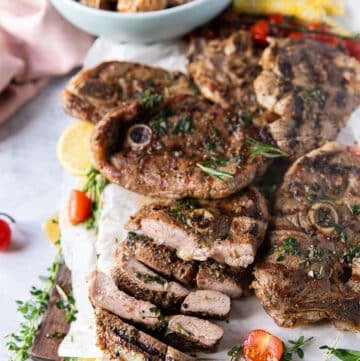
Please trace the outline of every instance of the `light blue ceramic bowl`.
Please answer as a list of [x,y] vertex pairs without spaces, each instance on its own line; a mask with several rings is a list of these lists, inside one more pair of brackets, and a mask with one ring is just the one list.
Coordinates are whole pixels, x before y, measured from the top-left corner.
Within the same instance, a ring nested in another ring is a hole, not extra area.
[[91,34],[98,36],[103,36],[119,42],[137,42],[146,43],[175,38],[181,36],[212,19],[229,5],[232,0],[194,0],[188,3],[167,9],[156,11],[137,13],[122,13],[114,11],[110,11],[100,10],[85,6],[73,0],[50,0],[55,8],[71,23],[81,29]]

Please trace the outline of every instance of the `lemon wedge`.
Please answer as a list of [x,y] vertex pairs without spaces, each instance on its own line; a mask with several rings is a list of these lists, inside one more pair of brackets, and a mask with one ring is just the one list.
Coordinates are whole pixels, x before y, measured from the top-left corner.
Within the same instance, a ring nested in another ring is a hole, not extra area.
[[47,219],[43,224],[42,227],[43,232],[51,243],[56,244],[57,241],[59,241],[60,237],[59,221],[58,214],[55,214]]
[[75,176],[85,176],[87,171],[91,164],[90,157],[90,144],[91,136],[93,131],[94,125],[85,121],[78,121],[71,124],[64,130],[57,143],[56,152],[59,162],[68,173]]

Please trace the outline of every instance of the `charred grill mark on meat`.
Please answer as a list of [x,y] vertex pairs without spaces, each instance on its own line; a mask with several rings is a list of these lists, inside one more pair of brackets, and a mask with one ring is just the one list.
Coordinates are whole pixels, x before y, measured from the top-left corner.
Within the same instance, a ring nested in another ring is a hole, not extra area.
[[175,249],[178,257],[186,261],[194,260],[203,261],[212,258],[220,263],[224,263],[234,267],[246,267],[253,263],[257,249],[264,238],[269,216],[265,199],[255,187],[251,187],[238,194],[224,200],[210,201],[201,200],[165,201],[144,206],[133,216],[125,226],[129,231],[136,232],[151,238],[155,243]]
[[115,108],[124,101],[141,97],[145,92],[149,94],[154,93],[167,96],[177,94],[193,94],[189,80],[185,75],[179,72],[173,72],[163,69],[130,62],[110,61],[101,63],[92,68],[85,69],[80,72],[70,80],[62,94],[62,101],[64,110],[73,117],[95,123],[99,121],[106,113]]
[[259,74],[254,83],[257,100],[263,108],[278,115],[279,119],[274,119],[268,124],[267,128],[279,147],[290,155],[294,159],[336,137],[340,129],[360,103],[360,83],[359,79],[360,65],[355,59],[350,58],[334,47],[311,39],[274,39],[262,54],[261,61],[263,71]]
[[[106,115],[103,120],[96,125],[92,140],[92,153],[96,167],[107,179],[128,189],[142,194],[175,198],[191,197],[200,198],[223,198],[245,187],[258,175],[264,172],[270,161],[263,156],[252,157],[251,148],[247,141],[250,137],[267,143],[265,136],[255,128],[246,124],[239,116],[226,113],[219,105],[212,105],[200,97],[187,95],[169,97],[164,103],[158,104],[149,109],[138,101],[124,104]],[[146,147],[131,148],[127,140],[129,129],[136,124],[150,126],[152,133]]]
[[269,239],[273,252],[256,266],[255,275],[256,280],[253,284],[256,294],[267,311],[280,326],[292,327],[302,323],[315,322],[322,319],[329,319],[340,329],[360,330],[360,280],[358,270],[358,260],[360,256],[360,230],[359,213],[352,211],[360,201],[360,158],[336,143],[328,143],[322,147],[309,153],[294,163],[286,173],[283,183],[278,192],[275,208],[276,214],[269,232]]

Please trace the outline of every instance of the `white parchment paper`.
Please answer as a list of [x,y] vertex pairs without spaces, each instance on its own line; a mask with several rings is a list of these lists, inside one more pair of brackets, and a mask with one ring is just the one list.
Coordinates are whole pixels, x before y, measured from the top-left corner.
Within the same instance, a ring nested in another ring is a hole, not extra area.
[[[98,237],[82,228],[71,226],[65,221],[61,222],[62,230],[62,239],[65,259],[72,271],[75,298],[79,312],[77,320],[72,324],[69,334],[64,340],[59,351],[61,356],[90,357],[101,357],[101,352],[95,345],[95,331],[94,318],[91,306],[88,300],[86,276],[89,271],[96,266],[107,273],[113,261],[113,252],[119,241],[125,238],[126,233],[122,227],[127,218],[137,210],[140,202],[144,202],[144,198],[140,200],[138,196],[115,185],[108,185],[103,194],[104,206],[100,221]],[[352,348],[360,348],[360,334],[338,331],[328,322],[291,329],[277,327],[272,319],[265,312],[255,297],[249,297],[233,302],[229,323],[220,322],[226,331],[218,353],[205,356],[207,359],[227,360],[226,351],[233,346],[238,345],[246,334],[253,329],[262,328],[270,331],[284,340],[295,339],[302,335],[315,338],[306,348],[305,361],[316,361],[324,359],[325,352],[319,350],[319,346],[326,344],[333,345],[337,337],[339,347]],[[171,70],[177,70],[185,72],[185,47],[182,41],[149,45],[116,44],[104,39],[98,39],[88,54],[85,65],[92,66],[103,60],[127,60],[165,68]],[[360,141],[360,108],[352,116],[347,125],[341,132],[338,138],[339,143],[351,145]]]

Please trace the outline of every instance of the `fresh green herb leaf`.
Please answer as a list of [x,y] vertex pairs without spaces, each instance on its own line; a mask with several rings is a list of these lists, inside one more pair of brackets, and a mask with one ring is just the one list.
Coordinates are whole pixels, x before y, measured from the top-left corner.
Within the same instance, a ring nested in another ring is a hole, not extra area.
[[293,354],[295,354],[301,359],[305,358],[304,357],[304,352],[303,347],[313,339],[313,337],[306,339],[303,335],[296,340],[288,340],[289,345],[291,346],[288,346],[283,343],[284,347],[284,353],[282,359],[282,361],[292,361],[293,359]]
[[360,244],[356,244],[358,245],[353,245],[346,249],[344,253],[344,260],[346,263],[350,263],[352,262],[354,258],[356,258],[360,257]]
[[167,123],[168,113],[165,111],[160,111],[149,123],[149,125],[153,132],[158,133],[165,133],[167,128]]
[[176,324],[176,332],[181,334],[187,337],[190,337],[192,335],[190,331],[186,330],[182,325],[183,324],[177,323]]
[[283,240],[283,241],[281,245],[277,247],[278,252],[280,253],[278,257],[277,256],[277,261],[281,261],[284,260],[284,254],[293,255],[298,255],[302,252],[296,238],[292,237],[288,237]]
[[355,204],[357,205],[353,205],[350,207],[352,215],[356,216],[359,215],[360,215],[360,204]]
[[330,347],[326,345],[324,345],[319,348],[328,350],[327,355],[328,358],[331,354],[332,355],[336,356],[339,360],[346,361],[360,361],[360,351],[356,350],[348,349],[344,349],[340,348]]
[[62,299],[56,302],[56,307],[65,311],[65,314],[67,322],[70,323],[76,319],[77,310],[75,304],[75,300],[72,294],[73,293],[66,294],[64,290],[57,284],[55,286],[61,298]]
[[164,99],[163,95],[156,93],[151,92],[150,90],[147,90],[141,94],[139,98],[139,100],[142,106],[147,109],[151,109],[155,107],[161,103]]
[[203,172],[208,174],[214,178],[221,181],[224,181],[224,178],[230,178],[234,177],[235,174],[232,173],[219,170],[207,166],[202,162],[198,162],[200,163],[196,163],[196,166],[200,168]]
[[242,346],[233,346],[227,353],[227,355],[231,357],[230,361],[236,361],[238,357],[242,356],[243,354]]
[[104,189],[108,182],[94,167],[90,167],[86,174],[87,180],[82,190],[87,193],[92,201],[92,212],[90,218],[84,222],[87,229],[98,229],[98,223],[100,218],[102,205],[101,202],[101,195]]
[[161,285],[164,285],[167,281],[163,278],[157,275],[145,274],[143,274],[139,272],[135,272],[135,277],[144,282],[144,283],[155,282]]
[[284,157],[288,156],[288,154],[276,147],[260,142],[255,139],[251,138],[248,138],[247,141],[250,147],[250,158],[253,159],[257,156],[262,156],[268,158],[273,158]]
[[62,258],[61,251],[59,250],[52,265],[48,269],[48,275],[45,277],[40,277],[44,287],[40,288],[32,287],[30,293],[32,298],[27,301],[16,301],[18,308],[18,312],[21,313],[25,321],[21,323],[18,333],[13,333],[7,336],[9,340],[6,344],[7,348],[12,354],[9,361],[24,361],[28,360],[28,352],[31,347],[39,326],[40,319],[46,308],[49,300],[51,290],[52,290],[55,284],[56,277],[62,262]]
[[186,119],[180,119],[175,126],[172,133],[174,134],[185,133],[189,133],[190,129],[191,131],[192,124],[192,120],[188,118],[184,118]]

